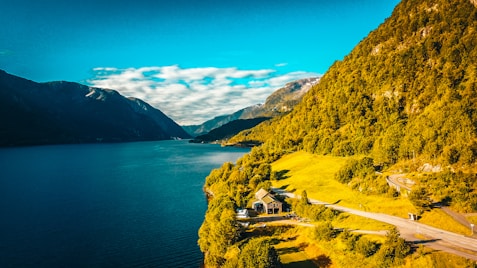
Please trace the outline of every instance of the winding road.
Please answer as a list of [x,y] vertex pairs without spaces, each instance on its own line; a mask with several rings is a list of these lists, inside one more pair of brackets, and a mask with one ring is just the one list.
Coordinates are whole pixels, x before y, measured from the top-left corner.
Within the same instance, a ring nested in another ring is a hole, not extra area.
[[[459,234],[454,233],[433,227],[414,221],[381,213],[367,212],[359,210],[331,204],[317,200],[309,199],[309,202],[313,204],[322,204],[334,209],[340,211],[368,218],[387,223],[397,227],[402,237],[408,241],[412,241],[416,244],[421,244],[437,250],[443,251],[477,261],[477,239]],[[291,198],[295,198],[298,197],[294,194],[278,188],[274,188],[273,191],[278,194]],[[417,234],[426,238],[425,241],[416,237]]]

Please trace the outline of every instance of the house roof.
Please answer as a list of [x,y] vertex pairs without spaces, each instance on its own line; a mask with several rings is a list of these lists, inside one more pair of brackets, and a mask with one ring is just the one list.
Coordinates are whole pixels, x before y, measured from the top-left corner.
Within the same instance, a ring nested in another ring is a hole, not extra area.
[[282,203],[279,201],[272,195],[267,191],[262,188],[257,192],[256,191],[255,197],[259,200],[267,204],[274,202]]
[[267,204],[268,204],[275,202],[280,202],[273,197],[270,195],[268,195],[266,196],[261,200]]
[[269,195],[269,192],[265,190],[262,187],[260,190],[255,193],[255,197],[260,200],[264,198],[265,196]]

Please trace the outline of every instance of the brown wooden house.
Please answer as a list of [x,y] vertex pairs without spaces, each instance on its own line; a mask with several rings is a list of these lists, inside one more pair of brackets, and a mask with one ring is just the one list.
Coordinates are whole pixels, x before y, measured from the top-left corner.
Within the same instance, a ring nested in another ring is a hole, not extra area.
[[282,211],[283,204],[279,201],[271,194],[267,191],[263,189],[260,189],[259,191],[255,193],[255,198],[258,200],[253,203],[253,209],[258,212],[260,213],[275,214],[281,213]]

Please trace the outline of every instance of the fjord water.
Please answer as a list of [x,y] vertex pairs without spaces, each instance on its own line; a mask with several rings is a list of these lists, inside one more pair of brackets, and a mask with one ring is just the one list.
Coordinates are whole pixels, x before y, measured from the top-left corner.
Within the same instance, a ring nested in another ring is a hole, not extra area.
[[247,149],[223,147],[204,144],[190,144],[186,141],[147,142],[107,144],[63,145],[0,149],[0,267],[198,267],[203,259],[197,244],[197,233],[204,216],[207,205],[202,188],[205,178],[213,168],[218,168],[225,162],[234,161],[248,151]]

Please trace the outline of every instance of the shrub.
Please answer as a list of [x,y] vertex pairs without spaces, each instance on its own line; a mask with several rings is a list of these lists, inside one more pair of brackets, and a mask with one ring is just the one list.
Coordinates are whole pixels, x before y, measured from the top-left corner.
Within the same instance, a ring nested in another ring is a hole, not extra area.
[[317,240],[328,241],[335,237],[335,232],[333,227],[330,222],[323,222],[321,223],[320,223],[316,226],[314,231],[314,235]]
[[378,252],[378,260],[386,267],[402,264],[405,257],[409,254],[411,250],[410,245],[406,244],[405,240],[399,237],[399,233],[397,229],[393,229],[388,232],[386,240],[382,245]]
[[257,238],[256,239],[252,239],[245,245],[241,251],[238,261],[237,267],[242,268],[252,267],[261,268],[271,268],[280,267],[281,265],[278,254],[273,246],[271,246],[269,239]]
[[339,236],[344,245],[345,243],[347,250],[352,251],[354,251],[356,246],[356,244],[359,239],[359,237],[358,236],[351,233],[348,230],[344,230]]
[[378,246],[375,242],[371,241],[370,241],[364,237],[361,237],[356,243],[356,251],[366,257],[369,257],[376,253],[377,249],[378,251]]

